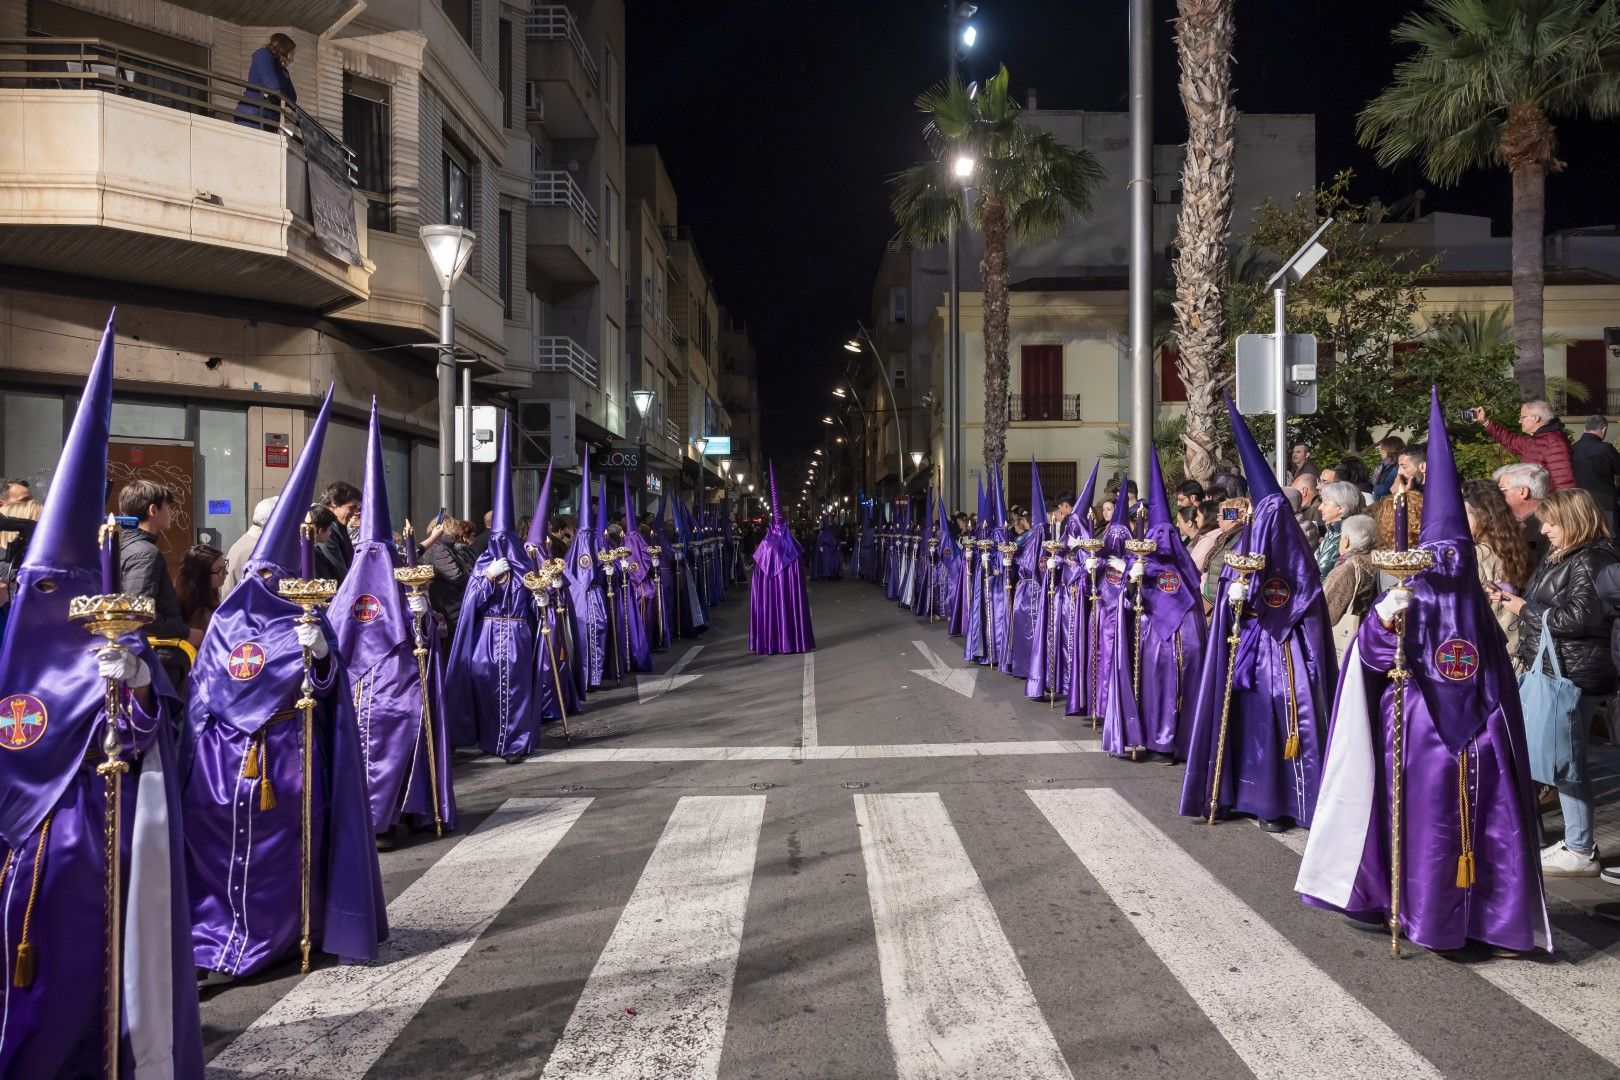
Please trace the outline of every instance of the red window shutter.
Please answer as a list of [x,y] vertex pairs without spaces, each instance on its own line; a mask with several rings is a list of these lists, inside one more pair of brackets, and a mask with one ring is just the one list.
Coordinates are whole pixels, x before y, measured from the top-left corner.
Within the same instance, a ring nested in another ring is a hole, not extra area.
[[1567,378],[1580,384],[1591,393],[1584,405],[1590,413],[1604,412],[1607,406],[1608,374],[1608,360],[1604,342],[1600,339],[1583,339],[1570,342],[1566,351]]
[[1170,345],[1166,345],[1161,348],[1160,381],[1160,393],[1159,398],[1161,402],[1186,402],[1187,392],[1176,365],[1179,359],[1179,349]]
[[1061,345],[1022,345],[1020,349],[1021,418],[1028,420],[1053,420],[1062,418],[1063,373]]

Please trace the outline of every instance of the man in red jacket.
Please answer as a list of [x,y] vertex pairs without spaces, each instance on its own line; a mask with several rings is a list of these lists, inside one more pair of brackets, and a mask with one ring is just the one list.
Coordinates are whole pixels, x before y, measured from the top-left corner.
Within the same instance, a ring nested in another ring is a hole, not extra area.
[[1548,471],[1552,491],[1576,487],[1569,443],[1563,424],[1546,400],[1535,400],[1522,404],[1520,412],[1520,428],[1523,434],[1512,433],[1501,425],[1487,419],[1484,408],[1476,407],[1471,410],[1474,419],[1483,425],[1486,433],[1505,448],[1519,455],[1522,463],[1539,465]]

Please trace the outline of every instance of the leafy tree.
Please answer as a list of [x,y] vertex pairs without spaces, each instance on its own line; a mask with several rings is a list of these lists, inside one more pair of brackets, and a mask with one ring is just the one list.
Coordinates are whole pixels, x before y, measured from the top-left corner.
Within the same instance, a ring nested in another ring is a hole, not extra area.
[[[984,239],[980,265],[984,318],[985,374],[984,462],[987,472],[998,472],[1005,453],[1009,384],[1008,240],[1028,243],[1060,232],[1074,217],[1086,215],[1105,173],[1089,151],[1064,145],[1050,133],[1026,123],[1009,91],[1006,67],[973,91],[954,81],[920,94],[916,108],[925,115],[924,139],[934,157],[891,177],[891,208],[902,237],[927,246],[944,240],[951,224],[976,228]],[[959,155],[972,159],[971,201],[952,168]]]
[[1505,168],[1511,173],[1513,325],[1516,348],[1515,377],[1525,398],[1541,397],[1546,382],[1542,349],[1546,176],[1565,167],[1558,159],[1554,119],[1581,116],[1612,117],[1620,113],[1620,8],[1609,0],[1428,0],[1426,12],[1408,16],[1393,33],[1396,42],[1414,47],[1413,56],[1396,66],[1393,83],[1367,106],[1358,120],[1362,143],[1375,147],[1381,165],[1417,158],[1432,181],[1450,186],[1471,168]]

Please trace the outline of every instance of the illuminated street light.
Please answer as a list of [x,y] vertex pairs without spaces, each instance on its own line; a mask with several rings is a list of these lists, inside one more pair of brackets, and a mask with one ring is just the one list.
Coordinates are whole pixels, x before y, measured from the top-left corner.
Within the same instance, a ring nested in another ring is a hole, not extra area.
[[953,162],[953,173],[958,180],[966,180],[971,177],[976,166],[976,160],[971,156],[964,153],[958,155]]
[[844,349],[853,353],[859,353],[863,350],[860,342],[856,339],[848,339],[844,345]]

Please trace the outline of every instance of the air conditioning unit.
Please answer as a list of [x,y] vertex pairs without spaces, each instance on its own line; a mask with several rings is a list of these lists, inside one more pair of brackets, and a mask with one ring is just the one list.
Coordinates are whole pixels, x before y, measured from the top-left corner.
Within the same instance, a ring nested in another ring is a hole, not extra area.
[[524,83],[524,107],[527,118],[539,122],[545,122],[544,100],[541,95],[539,83],[530,79]]
[[561,469],[577,468],[579,463],[576,446],[576,422],[574,401],[564,399],[532,399],[519,401],[516,412],[516,463],[518,467],[543,467],[550,463]]

